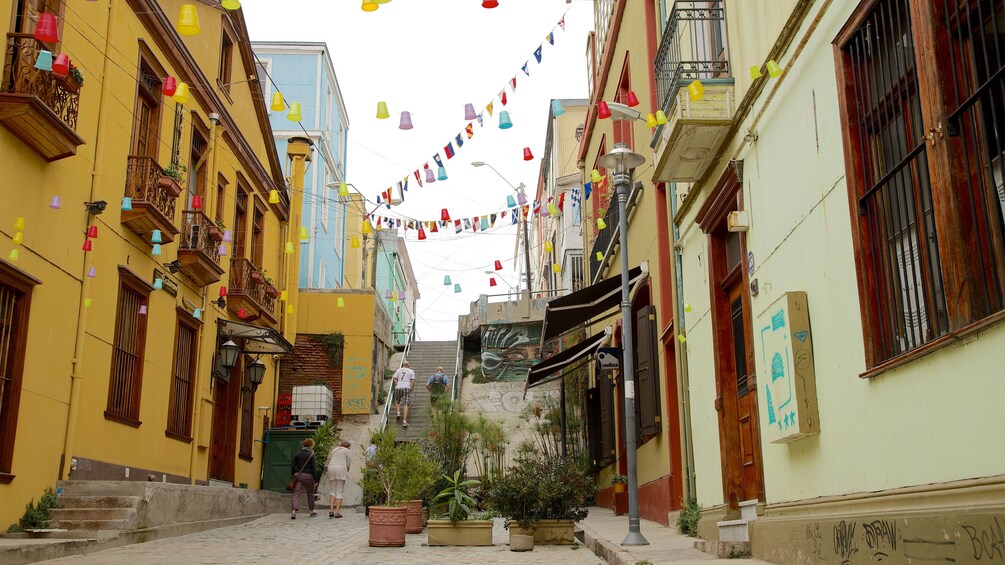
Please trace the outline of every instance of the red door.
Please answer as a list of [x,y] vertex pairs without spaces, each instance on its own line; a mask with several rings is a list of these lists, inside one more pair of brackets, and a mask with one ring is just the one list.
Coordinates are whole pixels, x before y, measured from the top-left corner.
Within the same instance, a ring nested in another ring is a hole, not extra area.
[[763,499],[763,481],[760,460],[760,449],[757,422],[757,406],[753,370],[751,340],[749,307],[745,297],[746,288],[743,277],[734,277],[738,278],[726,290],[729,302],[731,342],[727,345],[734,360],[732,375],[723,375],[731,381],[725,388],[729,390],[729,394],[735,394],[735,415],[730,415],[729,426],[735,426],[738,437],[738,463],[740,474],[740,482],[739,501],[755,499]]

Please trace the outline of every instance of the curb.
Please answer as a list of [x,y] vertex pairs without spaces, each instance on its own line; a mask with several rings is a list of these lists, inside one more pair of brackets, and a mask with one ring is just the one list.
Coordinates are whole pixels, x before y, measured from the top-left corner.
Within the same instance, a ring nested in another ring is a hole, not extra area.
[[597,556],[614,565],[635,565],[637,560],[631,556],[628,552],[622,549],[616,544],[608,540],[602,538],[593,530],[584,524],[579,522],[574,536],[580,541]]

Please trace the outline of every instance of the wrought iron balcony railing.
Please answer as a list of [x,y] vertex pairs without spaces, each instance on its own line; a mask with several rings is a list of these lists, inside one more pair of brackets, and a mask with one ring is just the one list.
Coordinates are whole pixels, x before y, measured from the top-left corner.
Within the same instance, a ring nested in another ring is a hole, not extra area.
[[696,79],[700,80],[729,77],[730,67],[727,55],[724,29],[725,9],[723,0],[685,1],[678,0],[674,4],[668,24],[664,31],[654,65],[654,70],[661,107],[668,115],[675,101],[678,89]]
[[69,90],[55,80],[53,73],[35,68],[40,50],[47,50],[47,46],[34,38],[31,34],[8,33],[5,54],[5,61],[0,92],[38,97],[68,128],[76,130],[79,102],[79,93]]
[[219,266],[220,258],[218,251],[218,241],[209,233],[216,228],[216,223],[202,212],[195,210],[184,210],[182,214],[183,218],[183,227],[178,249],[200,251],[208,256]]
[[247,258],[233,258],[231,262],[229,278],[229,294],[231,298],[247,297],[261,313],[274,322],[276,321],[275,312],[276,297],[270,295],[267,291],[268,286],[265,281],[264,274]]
[[131,198],[134,207],[141,203],[147,203],[169,220],[175,217],[176,200],[178,195],[161,180],[165,175],[163,169],[153,157],[132,155],[127,158],[127,172],[124,196]]
[[[593,243],[590,255],[590,284],[594,284],[599,281],[605,266],[610,259],[609,257],[619,239],[619,224],[620,216],[618,206],[617,196],[615,192],[610,200],[609,206],[604,215],[604,221],[607,227],[599,232]],[[638,203],[643,187],[641,182],[636,181],[630,189],[627,204],[628,220],[630,224],[632,210]],[[597,260],[597,251],[602,253],[603,260]]]

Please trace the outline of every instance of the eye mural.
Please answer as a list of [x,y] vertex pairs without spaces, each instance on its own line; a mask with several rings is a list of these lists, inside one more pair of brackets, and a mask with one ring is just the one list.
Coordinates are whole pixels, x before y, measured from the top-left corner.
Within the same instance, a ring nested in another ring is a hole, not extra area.
[[553,354],[558,343],[549,342],[542,351],[540,343],[541,325],[509,324],[493,324],[485,327],[482,333],[481,370],[486,382],[514,382],[525,381],[530,367]]

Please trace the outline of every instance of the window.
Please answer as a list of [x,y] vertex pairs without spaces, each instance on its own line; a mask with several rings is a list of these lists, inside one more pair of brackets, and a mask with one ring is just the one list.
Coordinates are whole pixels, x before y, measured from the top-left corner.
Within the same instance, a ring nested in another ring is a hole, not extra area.
[[140,66],[140,73],[138,77],[137,95],[132,138],[131,155],[151,157],[156,158],[158,151],[162,83],[159,75],[145,57],[141,57]]
[[612,21],[612,18],[616,4],[616,0],[598,0],[594,2],[595,35],[596,39],[596,55],[602,58],[606,49],[606,44]]
[[[613,135],[614,143],[626,143],[631,150],[634,146],[633,133],[634,126],[634,122],[630,120],[615,120],[613,123]],[[631,90],[630,77],[630,52],[626,52],[623,68],[615,96],[615,102],[627,105],[627,98],[628,94]]]
[[587,431],[590,448],[590,454],[591,462],[595,468],[600,468],[615,460],[615,397],[613,380],[609,371],[597,372],[596,379],[596,386],[587,390]]
[[329,170],[325,167],[323,175],[323,184],[316,189],[316,197],[320,210],[320,222],[326,233],[328,232],[329,203],[327,198],[329,179]]
[[570,271],[571,283],[571,291],[574,292],[584,288],[584,275],[583,256],[579,254],[572,254],[568,256],[568,267]]
[[587,93],[592,97],[597,70],[596,69],[596,61],[595,34],[591,31],[588,35],[585,58],[586,58],[588,75],[587,78]]
[[31,295],[32,289],[39,281],[29,277],[16,269],[0,262],[0,483],[10,482],[15,477],[11,474],[22,383]]
[[319,265],[318,278],[318,288],[327,288],[327,266],[324,260],[321,260]]
[[233,256],[238,259],[247,257],[246,247],[247,237],[247,222],[248,194],[239,180],[237,190],[235,208],[234,230],[233,234],[234,244],[234,249]]
[[330,86],[328,86],[326,90],[325,120],[325,130],[328,137],[330,138],[332,129],[331,125],[332,119],[332,115],[334,110],[333,103],[333,94]]
[[192,405],[195,385],[194,378],[197,368],[197,344],[198,324],[187,312],[178,311],[174,359],[168,407],[167,435],[186,440],[191,440]]
[[218,174],[215,207],[215,216],[214,218],[217,222],[225,224],[224,213],[226,202],[226,188],[228,184],[227,179],[222,174]]
[[245,362],[244,368],[241,372],[242,378],[242,387],[240,391],[241,406],[240,421],[241,426],[239,448],[239,456],[244,459],[249,461],[253,459],[254,411],[254,395],[251,390],[250,375]]
[[120,284],[114,338],[112,346],[112,362],[107,405],[105,417],[135,426],[139,426],[139,408],[140,404],[147,316],[140,313],[141,307],[146,307],[151,289],[144,281],[124,268],[120,267]]
[[[999,135],[1005,125],[1005,58],[999,46],[1005,39],[1005,0],[961,3],[947,1],[883,0],[862,4],[835,42],[839,57],[839,91],[849,127],[845,132],[845,152],[849,178],[858,274],[868,367],[874,368],[997,313],[1005,309],[1005,227],[1003,223],[1003,196],[1000,189],[1005,141]],[[949,47],[933,56],[929,44],[935,36]],[[911,13],[920,7],[926,16],[912,19]],[[917,64],[920,55],[927,64]]]
[[[13,29],[14,33],[21,33],[30,35],[34,33],[41,12],[54,13],[57,17],[57,26],[59,30],[59,37],[63,36],[63,19],[64,12],[62,0],[15,0],[16,8]],[[61,43],[47,44],[56,52]]]
[[266,103],[267,110],[270,114],[272,112],[271,105],[272,87],[272,83],[270,79],[271,67],[271,59],[257,59],[255,64],[256,72],[262,94]]
[[251,243],[252,247],[251,252],[251,262],[256,268],[261,269],[263,265],[264,245],[265,216],[263,210],[256,204],[253,213],[252,234]]
[[208,132],[194,112],[192,112],[192,139],[191,143],[187,185],[188,189],[187,210],[193,209],[192,201],[195,195],[199,194],[204,201],[207,196],[207,172]]
[[221,50],[218,74],[219,85],[224,92],[229,96],[232,79],[233,57],[234,47],[235,41],[225,14],[222,29]]

